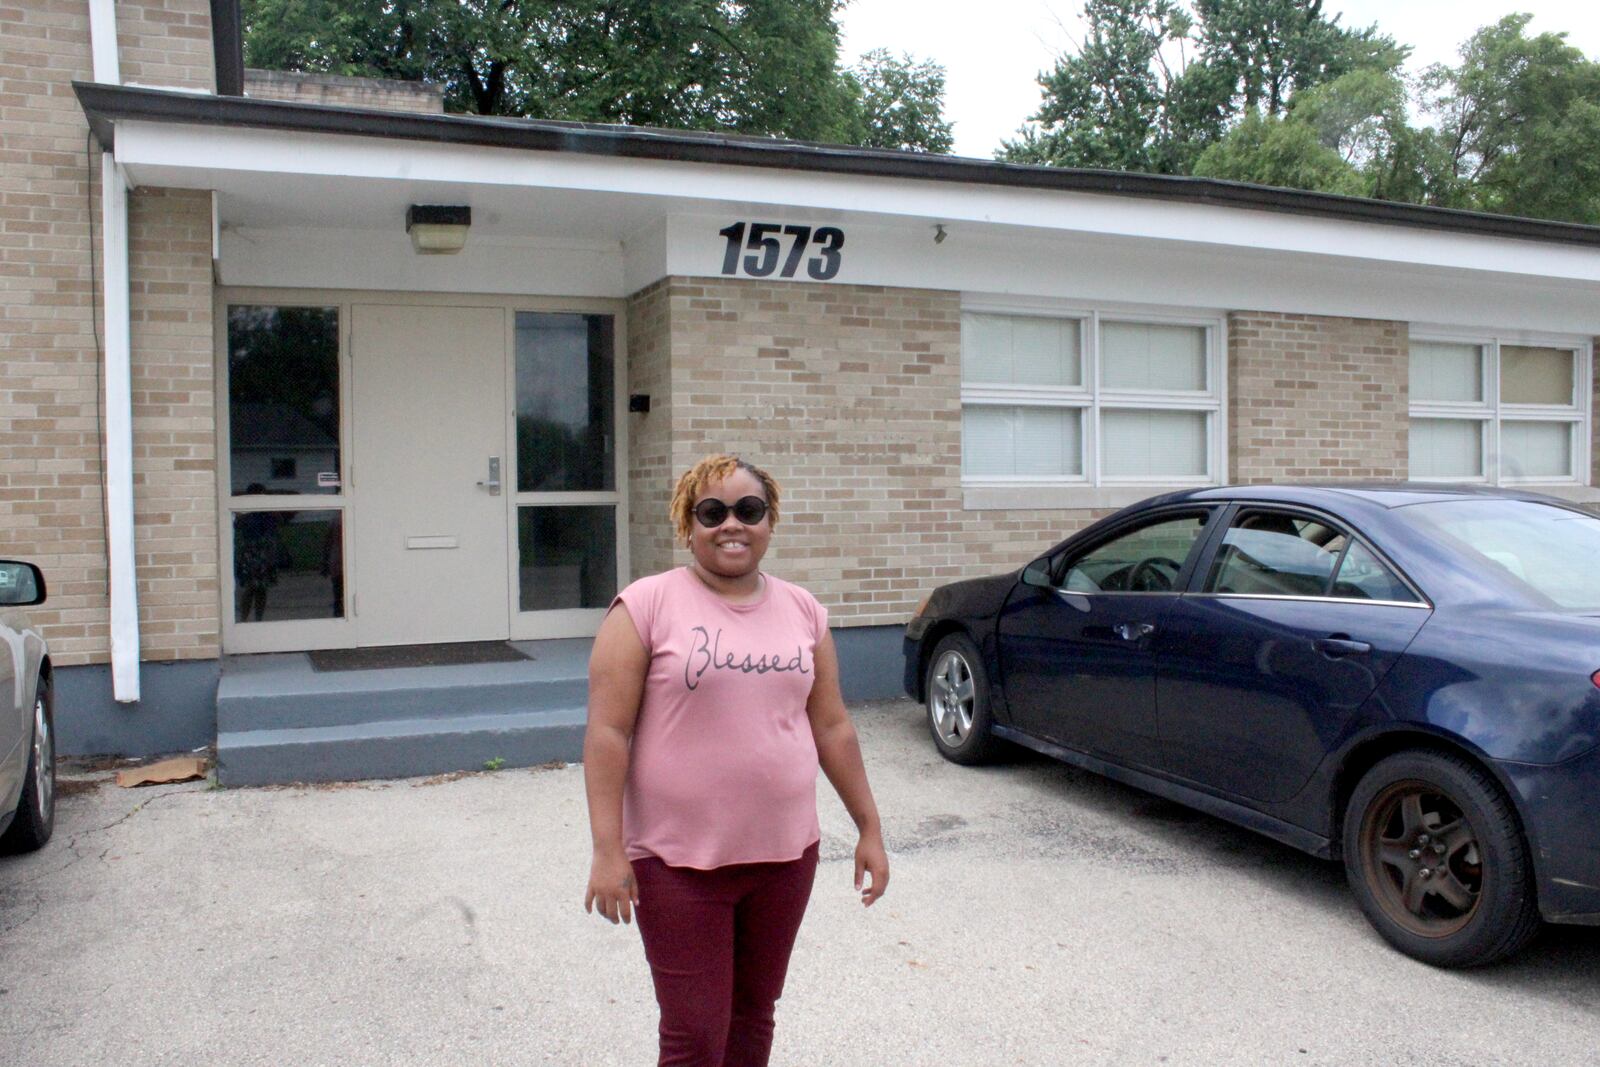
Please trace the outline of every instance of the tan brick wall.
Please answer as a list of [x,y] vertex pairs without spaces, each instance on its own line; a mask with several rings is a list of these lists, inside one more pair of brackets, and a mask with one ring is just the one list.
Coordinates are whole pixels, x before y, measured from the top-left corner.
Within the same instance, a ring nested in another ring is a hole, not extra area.
[[215,657],[219,652],[218,527],[215,478],[214,369],[211,285],[211,205],[208,191],[140,190],[130,197],[130,266],[133,369],[135,534],[142,656],[158,660]]
[[119,0],[115,5],[121,74],[124,82],[152,86],[191,88],[215,92],[214,61],[209,0]]
[[[86,145],[86,124],[68,81],[92,78],[87,4],[76,0],[0,1],[0,252],[0,431],[0,529],[5,531],[7,554],[38,562],[46,572],[51,598],[36,614],[59,665],[104,662],[108,656],[96,307],[91,298],[91,219],[99,252],[99,151]],[[215,527],[205,529],[204,546],[171,532],[195,527],[192,502],[179,509],[171,502],[178,485],[202,484],[201,508],[213,508],[210,471],[182,471],[178,462],[210,461],[210,404],[209,207],[205,207],[205,249],[184,248],[175,264],[173,248],[136,250],[130,264],[133,278],[136,468],[139,520],[172,529],[139,528],[138,545],[146,659],[216,655]],[[208,88],[213,84],[207,0],[145,0],[116,4],[124,80]],[[188,193],[154,197],[140,192],[131,201],[135,231],[160,215],[179,217],[192,236],[201,214],[200,198]],[[195,401],[202,403],[185,435],[205,423],[204,443],[162,439],[177,432],[157,412]],[[189,603],[164,602],[184,568]],[[195,554],[183,561],[166,558],[176,547]],[[202,365],[192,363],[197,347],[205,349]]]
[[[635,484],[634,573],[639,575],[688,558],[681,548],[665,561],[650,523],[669,531],[662,509],[671,478],[709,451],[736,451],[767,467],[784,487],[783,515],[767,562],[771,573],[802,583],[822,600],[838,625],[901,623],[923,595],[945,581],[1013,568],[1095,517],[1084,511],[963,511],[960,484],[960,299],[958,293],[873,287],[670,278],[635,297],[635,306],[654,316],[653,302],[666,299],[670,345],[670,410],[655,391],[651,419],[670,414],[669,429],[651,431],[670,445],[670,463],[657,488]],[[659,380],[659,350],[647,354],[651,370],[634,369],[636,383]],[[629,320],[637,358],[639,336],[663,331]]]
[[439,114],[444,112],[442,87],[417,82],[249,69],[244,74],[244,93],[250,97],[313,104]]
[[628,309],[628,393],[648,395],[651,399],[650,413],[628,415],[629,443],[629,476],[628,480],[630,565],[635,576],[654,573],[672,566],[674,545],[671,530],[665,518],[677,472],[673,467],[671,432],[674,407],[670,381],[670,325],[668,284],[660,281],[630,298]]
[[1229,315],[1229,392],[1230,480],[1237,483],[1338,478],[1405,478],[1408,467],[1409,326],[1400,322],[1258,312],[1237,312]]

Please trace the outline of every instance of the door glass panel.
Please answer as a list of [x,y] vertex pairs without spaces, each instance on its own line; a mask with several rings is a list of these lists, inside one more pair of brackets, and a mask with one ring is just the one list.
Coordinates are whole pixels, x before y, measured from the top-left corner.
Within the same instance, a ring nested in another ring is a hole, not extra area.
[[1312,519],[1276,512],[1250,512],[1228,530],[1205,587],[1207,592],[1278,596],[1325,596],[1334,568],[1348,541],[1344,533]]
[[293,494],[338,493],[340,480],[339,365],[338,308],[241,305],[228,308],[228,368],[231,488],[234,495],[262,493]]
[[233,561],[235,584],[235,623],[341,618],[344,614],[342,512],[334,510],[236,512],[233,517]]
[[613,411],[614,390],[613,319],[608,315],[559,314],[517,312],[515,333],[517,470],[517,492],[611,491],[615,489]]
[[1386,601],[1415,602],[1416,598],[1405,584],[1368,549],[1358,541],[1350,546],[1340,567],[1332,591],[1332,596],[1344,598]]
[[523,611],[608,607],[617,590],[615,512],[613,505],[518,507],[519,610]]
[[1127,591],[1136,592],[1160,592],[1172,589],[1183,564],[1208,520],[1206,514],[1194,514],[1155,523],[1123,535],[1095,548],[1073,561],[1064,579],[1063,588],[1073,592]]

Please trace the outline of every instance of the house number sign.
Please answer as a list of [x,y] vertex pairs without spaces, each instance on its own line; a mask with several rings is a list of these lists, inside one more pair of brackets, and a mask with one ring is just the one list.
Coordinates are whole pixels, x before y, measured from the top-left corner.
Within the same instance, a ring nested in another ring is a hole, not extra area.
[[813,228],[805,225],[739,221],[717,232],[726,240],[721,271],[723,275],[744,275],[761,278],[770,277],[795,278],[803,261],[808,277],[823,282],[834,278],[840,271],[845,234],[840,228],[831,226]]

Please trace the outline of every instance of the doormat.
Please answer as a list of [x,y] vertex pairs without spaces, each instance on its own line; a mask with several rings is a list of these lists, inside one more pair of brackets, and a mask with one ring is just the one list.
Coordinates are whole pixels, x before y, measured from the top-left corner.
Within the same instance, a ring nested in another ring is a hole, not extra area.
[[314,671],[329,672],[435,666],[454,666],[519,661],[533,658],[504,641],[480,641],[439,644],[402,645],[351,649],[318,650],[307,653]]

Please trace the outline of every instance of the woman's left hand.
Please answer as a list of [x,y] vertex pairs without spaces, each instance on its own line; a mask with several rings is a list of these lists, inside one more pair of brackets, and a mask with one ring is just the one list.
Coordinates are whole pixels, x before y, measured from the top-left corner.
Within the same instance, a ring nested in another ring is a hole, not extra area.
[[[855,888],[861,894],[863,906],[870,906],[883,895],[889,880],[889,862],[881,834],[874,831],[862,833],[855,852]],[[870,875],[870,883],[864,882],[864,875]]]

